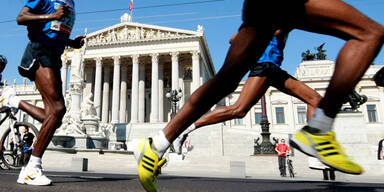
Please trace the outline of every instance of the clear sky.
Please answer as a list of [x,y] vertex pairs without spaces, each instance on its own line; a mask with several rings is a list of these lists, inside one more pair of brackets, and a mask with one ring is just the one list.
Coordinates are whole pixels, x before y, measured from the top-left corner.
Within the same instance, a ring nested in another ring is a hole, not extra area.
[[[197,25],[203,25],[207,41],[216,70],[218,70],[222,65],[229,46],[228,40],[237,30],[241,22],[241,10],[243,0],[164,0],[160,1],[156,0],[134,0],[133,21],[137,22],[190,30],[197,30]],[[23,6],[25,0],[2,0],[2,5],[0,9],[0,54],[6,55],[9,61],[8,65],[4,72],[3,77],[12,82],[14,78],[18,78],[18,83],[22,83],[22,79],[17,71],[23,52],[28,41],[26,33],[26,27],[17,25],[15,19]],[[83,34],[84,28],[88,28],[88,32],[92,32],[115,24],[120,22],[120,17],[123,13],[128,12],[129,0],[75,0],[77,16],[74,31],[73,29],[72,36]],[[297,67],[301,61],[301,53],[308,49],[314,52],[314,48],[326,42],[325,48],[328,59],[335,60],[337,54],[344,42],[332,37],[294,30],[289,37],[285,51],[285,58],[282,68],[286,70],[293,75]],[[384,0],[345,0],[365,14],[384,25]],[[379,55],[373,63],[383,65],[384,63],[384,51],[381,51]],[[163,6],[172,4],[175,6]]]

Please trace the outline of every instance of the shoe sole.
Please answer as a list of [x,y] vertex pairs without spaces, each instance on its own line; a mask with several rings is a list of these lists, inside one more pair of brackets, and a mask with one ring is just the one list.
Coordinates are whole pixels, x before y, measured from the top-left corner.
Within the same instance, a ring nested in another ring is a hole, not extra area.
[[292,138],[289,140],[289,144],[293,147],[297,149],[303,153],[309,156],[313,157],[318,158],[316,154],[312,148],[308,146],[303,144],[299,141],[294,138]]
[[23,181],[25,180],[19,180],[18,178],[17,183],[19,184],[23,184],[21,185],[27,184]]
[[321,161],[321,162],[327,166],[336,170],[344,173],[356,175],[360,175],[362,173],[350,172],[346,170],[342,169],[329,164],[322,159],[318,157],[317,153],[314,153],[312,148],[307,146],[308,145],[301,144],[301,142],[296,140],[295,138],[291,138],[289,141],[289,144],[293,147],[297,149],[301,152],[309,156],[315,157],[316,158]]
[[134,150],[133,149],[135,159],[136,159],[138,166],[141,160],[140,156],[141,152],[139,148],[140,139],[139,139],[133,142],[133,146]]

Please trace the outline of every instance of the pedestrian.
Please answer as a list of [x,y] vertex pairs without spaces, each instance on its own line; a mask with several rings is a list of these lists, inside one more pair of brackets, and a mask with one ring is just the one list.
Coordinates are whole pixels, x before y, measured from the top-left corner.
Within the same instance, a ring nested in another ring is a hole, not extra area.
[[[284,57],[283,50],[285,46],[289,31],[284,31],[280,29],[275,31],[275,33],[273,38],[260,59],[251,66],[249,76],[240,94],[240,96],[234,104],[229,106],[220,107],[203,116],[185,130],[173,143],[176,152],[180,154],[182,144],[191,132],[201,127],[237,118],[243,118],[248,112],[262,97],[270,86],[274,87],[283,92],[298,98],[308,104],[307,111],[307,119],[311,118],[314,111],[322,97],[315,91],[280,68]],[[238,35],[236,34],[231,38],[230,42]]]
[[[26,25],[28,30],[28,36],[30,41],[27,45],[19,67],[19,73],[23,76],[34,82],[42,97],[44,108],[39,108],[32,105],[25,106],[36,110],[32,117],[37,117],[38,120],[42,122],[39,135],[30,159],[26,167],[21,169],[17,182],[22,184],[35,185],[49,185],[53,182],[43,174],[41,159],[57,128],[61,125],[61,121],[66,111],[62,91],[62,86],[60,70],[62,65],[61,60],[61,56],[66,46],[77,48],[81,48],[84,42],[83,40],[84,36],[80,36],[74,39],[69,39],[75,20],[75,5],[73,0],[26,0],[24,6],[17,17],[17,23],[20,25]],[[22,105],[27,103],[19,101],[16,106]],[[16,94],[8,94],[8,96],[13,96]]]
[[337,58],[334,71],[325,94],[315,111],[313,116],[309,123],[294,136],[290,142],[292,146],[308,155],[316,157],[323,163],[336,170],[351,174],[360,174],[364,171],[359,165],[349,160],[336,140],[335,134],[332,128],[334,120],[342,105],[344,99],[355,87],[380,50],[384,41],[384,27],[361,13],[350,5],[341,0],[244,0],[242,17],[243,23],[236,37],[232,42],[223,65],[215,77],[206,82],[192,94],[188,100],[171,121],[167,124],[165,128],[152,138],[144,138],[139,141],[135,155],[138,159],[138,172],[141,183],[147,191],[156,191],[156,181],[161,168],[165,164],[166,160],[162,158],[165,152],[176,138],[194,122],[207,112],[211,107],[236,89],[238,84],[254,62],[258,60],[273,37],[274,33],[277,29],[298,29],[335,36],[346,41]]
[[0,54],[0,84],[1,82],[0,86],[4,85],[2,83],[2,73],[4,70],[6,66],[7,62],[7,58],[3,55]]
[[32,153],[34,146],[37,140],[35,136],[35,135],[30,132],[29,131],[29,127],[24,126],[23,139],[22,145],[23,143],[23,165],[26,165],[28,162]]
[[384,151],[383,153],[384,148],[384,146],[383,148],[384,142],[383,143],[384,139],[383,139],[379,141],[378,146],[378,160],[384,160]]
[[286,177],[286,159],[288,152],[289,154],[291,150],[289,146],[285,143],[285,139],[281,139],[279,144],[276,145],[275,150],[277,152],[278,160],[278,165],[281,177]]
[[327,181],[328,180],[332,180],[333,182],[336,178],[335,171],[331,168],[327,166],[322,163],[316,158],[312,157],[308,157],[308,160],[309,168],[315,170],[321,170],[323,174],[323,180]]

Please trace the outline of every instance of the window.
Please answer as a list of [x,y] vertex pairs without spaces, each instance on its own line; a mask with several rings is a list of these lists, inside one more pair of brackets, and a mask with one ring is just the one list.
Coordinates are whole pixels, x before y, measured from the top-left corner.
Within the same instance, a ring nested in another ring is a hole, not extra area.
[[262,113],[260,112],[255,112],[255,124],[260,124],[262,119]]
[[367,105],[367,110],[369,122],[377,122],[376,107],[376,105]]
[[276,122],[277,124],[281,124],[285,123],[284,110],[284,108],[282,107],[277,107],[275,108],[276,112]]
[[235,126],[236,125],[243,125],[243,120],[241,119],[234,119]]
[[306,118],[306,107],[300,106],[297,107],[298,119],[298,123],[301,124],[306,124],[307,119]]

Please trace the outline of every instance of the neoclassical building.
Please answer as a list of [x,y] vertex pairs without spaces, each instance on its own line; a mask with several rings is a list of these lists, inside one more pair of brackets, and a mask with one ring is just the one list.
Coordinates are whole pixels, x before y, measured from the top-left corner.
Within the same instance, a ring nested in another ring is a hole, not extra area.
[[[183,96],[178,105],[183,104],[193,91],[215,74],[214,68],[202,27],[198,26],[197,31],[184,30],[131,22],[127,14],[122,16],[120,23],[98,31],[93,32],[87,35],[86,47],[83,53],[80,73],[84,80],[83,98],[92,93],[94,96],[93,100],[96,107],[97,115],[103,123],[141,123],[148,122],[152,123],[165,122],[169,121],[170,101],[164,96],[172,90],[182,90]],[[67,77],[74,69],[73,58],[74,50],[68,48],[63,55],[63,68],[62,72],[63,82],[63,87],[67,88],[65,95],[70,88],[67,82],[71,82]]]

